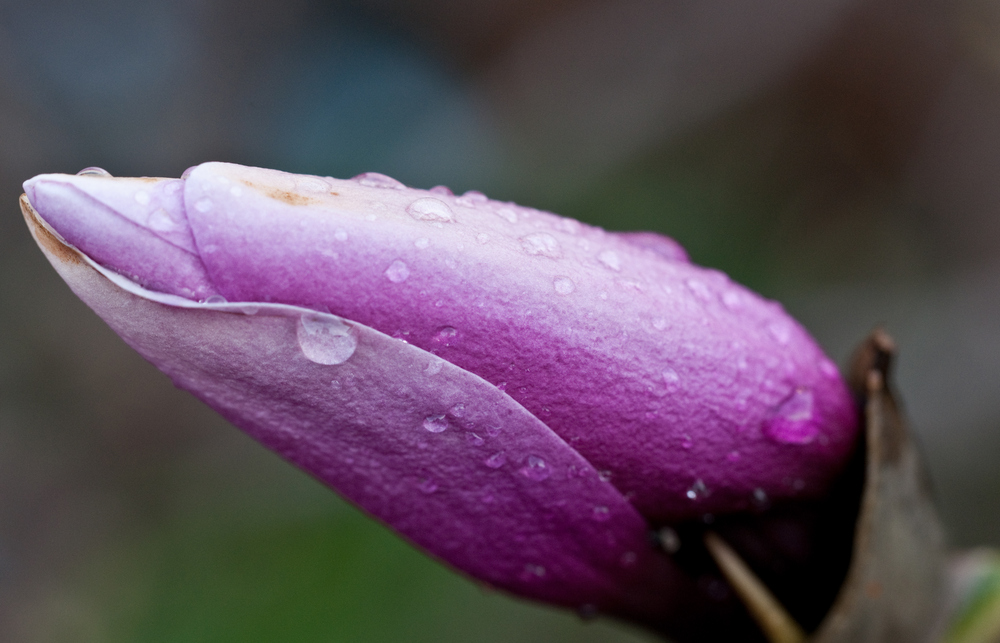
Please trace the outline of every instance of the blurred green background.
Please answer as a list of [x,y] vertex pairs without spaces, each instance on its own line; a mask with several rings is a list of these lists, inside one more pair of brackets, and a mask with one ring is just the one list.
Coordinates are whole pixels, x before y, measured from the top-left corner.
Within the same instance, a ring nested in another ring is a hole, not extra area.
[[72,295],[34,247],[16,207],[21,182],[35,174],[102,166],[115,175],[178,176],[189,165],[216,159],[342,177],[377,170],[420,188],[440,184],[548,209],[613,229],[653,229],[678,238],[698,263],[713,266],[787,306],[841,364],[870,327],[882,323],[899,341],[898,384],[928,456],[952,544],[1000,544],[1000,7],[994,0],[627,0],[611,3],[576,0],[347,0],[9,1],[0,1],[0,190],[9,204],[0,235],[0,640],[33,642],[414,641],[649,641],[648,635],[601,619],[593,622],[493,593],[435,563],[225,423],[136,356]]

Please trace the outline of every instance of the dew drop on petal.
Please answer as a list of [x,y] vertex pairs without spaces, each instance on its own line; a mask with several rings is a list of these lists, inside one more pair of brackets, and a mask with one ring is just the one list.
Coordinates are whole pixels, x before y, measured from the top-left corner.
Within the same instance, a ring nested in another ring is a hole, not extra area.
[[420,221],[443,222],[449,222],[453,221],[453,214],[451,208],[445,203],[437,198],[425,197],[416,200],[406,207],[406,211],[415,219]]
[[243,194],[243,189],[239,186],[232,186],[229,190],[230,194],[235,197],[241,197]]
[[830,360],[826,358],[823,358],[820,363],[820,370],[825,376],[831,379],[835,379],[839,378],[839,370],[835,364]]
[[815,414],[813,393],[808,389],[799,387],[781,403],[766,424],[765,433],[775,441],[786,444],[806,444],[812,442],[819,433],[819,425]]
[[485,459],[484,464],[490,468],[497,469],[503,466],[506,462],[506,456],[502,452],[498,452]]
[[560,295],[569,295],[575,291],[575,283],[568,277],[558,276],[553,281],[553,286],[556,293]]
[[681,548],[681,541],[677,532],[672,527],[662,527],[657,533],[657,537],[661,547],[664,551],[670,554],[676,553]]
[[621,262],[617,253],[611,250],[606,250],[599,253],[598,258],[601,264],[610,269],[617,272],[621,270]]
[[431,193],[437,194],[441,195],[452,196],[453,194],[452,190],[446,186],[442,185],[438,185],[433,187],[428,190]]
[[424,373],[428,375],[435,375],[441,371],[443,367],[444,360],[437,358],[433,358],[427,365],[424,369]]
[[680,381],[680,377],[676,371],[667,365],[662,372],[662,377],[668,388],[675,388]]
[[316,314],[307,314],[301,316],[297,325],[297,338],[299,346],[304,356],[312,362],[325,365],[337,365],[346,362],[354,353],[357,347],[358,341],[352,327],[335,317]]
[[467,441],[470,445],[475,446],[482,446],[485,442],[485,440],[477,434],[471,432],[466,435]]
[[385,275],[388,280],[393,283],[400,283],[405,281],[411,275],[408,266],[401,260],[398,259],[393,261],[385,271]]
[[484,233],[479,233],[476,238],[479,244],[484,245],[489,242],[489,235]]
[[597,506],[592,509],[591,516],[592,519],[598,522],[605,522],[609,520],[611,516],[608,507],[604,506]]
[[664,318],[657,318],[652,321],[652,325],[655,330],[660,331],[664,330],[668,326],[668,321]]
[[517,222],[517,213],[513,209],[509,208],[500,208],[495,212],[497,216],[501,217],[509,223],[513,224]]
[[152,230],[160,232],[170,232],[175,230],[179,227],[177,223],[164,208],[159,208],[151,213],[147,222],[148,227]]
[[212,201],[208,198],[202,198],[197,201],[194,205],[195,210],[202,213],[205,213],[212,209],[213,205]]
[[77,172],[76,176],[89,176],[112,177],[110,173],[102,168],[98,167],[87,167]]
[[417,486],[419,490],[423,493],[427,494],[431,494],[438,490],[438,484],[434,481],[428,478],[420,481]]
[[405,185],[393,178],[383,174],[375,172],[367,172],[355,176],[350,179],[364,186],[369,187],[393,189],[405,189]]
[[336,241],[342,242],[346,242],[349,237],[348,233],[342,229],[337,229],[334,233],[334,237]]
[[522,475],[531,480],[538,482],[546,480],[551,474],[551,470],[547,464],[542,458],[535,456],[529,456],[525,465],[519,471]]
[[446,346],[450,346],[456,338],[459,332],[454,327],[448,326],[444,326],[438,330],[434,338],[435,341]]
[[433,416],[429,416],[424,419],[422,423],[422,427],[429,432],[434,433],[440,433],[445,431],[448,427],[448,422],[445,415],[435,415]]
[[212,295],[205,299],[203,303],[213,305],[223,304],[228,303],[226,298],[220,295]]
[[532,233],[520,239],[522,247],[527,254],[535,256],[544,256],[550,258],[557,259],[561,257],[561,250],[558,241],[552,235],[545,233]]
[[738,462],[741,458],[741,454],[737,451],[730,451],[726,456],[726,460],[729,462]]
[[727,290],[722,296],[723,303],[730,311],[737,311],[743,307],[743,297],[735,290]]
[[134,200],[140,205],[145,206],[149,204],[151,200],[151,196],[147,191],[143,190],[138,190],[134,195]]
[[419,249],[425,249],[430,246],[430,241],[427,237],[422,237],[415,240],[414,246]]
[[787,324],[780,322],[773,322],[768,325],[768,331],[777,342],[782,345],[787,345],[791,337],[791,329]]
[[474,190],[471,190],[464,192],[461,198],[473,203],[484,203],[489,200],[486,195],[479,191]]
[[685,494],[688,499],[695,501],[703,499],[709,495],[709,491],[703,480],[697,479],[693,485],[687,490]]

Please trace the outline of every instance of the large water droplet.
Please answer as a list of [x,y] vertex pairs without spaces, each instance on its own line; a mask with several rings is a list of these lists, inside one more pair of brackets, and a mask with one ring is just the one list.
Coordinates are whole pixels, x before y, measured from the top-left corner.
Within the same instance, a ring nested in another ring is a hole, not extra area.
[[451,208],[441,200],[429,197],[425,197],[416,200],[405,209],[414,219],[422,221],[443,222],[449,222],[453,221],[453,214]]
[[223,304],[228,303],[226,298],[220,295],[212,295],[205,299],[203,303],[213,305]]
[[405,189],[405,185],[393,178],[383,174],[375,172],[367,172],[354,176],[351,180],[367,187],[394,189]]
[[454,327],[446,326],[439,329],[434,338],[435,341],[446,346],[450,346],[455,340],[459,332]]
[[525,465],[518,471],[524,476],[531,480],[540,482],[549,478],[551,474],[551,470],[547,464],[542,458],[535,456],[529,456]]
[[617,272],[621,270],[621,262],[617,253],[611,250],[605,250],[598,254],[598,260],[606,267]]
[[448,422],[445,415],[437,415],[433,416],[429,416],[424,419],[422,423],[423,428],[429,432],[434,433],[440,433],[445,431],[448,427]]
[[77,176],[89,176],[112,177],[110,173],[102,168],[98,167],[87,167],[77,172]]
[[557,239],[551,235],[546,233],[532,233],[520,239],[522,247],[529,255],[542,256],[557,259],[561,257],[561,250]]
[[353,355],[357,347],[358,341],[352,327],[335,317],[318,314],[307,314],[301,316],[297,325],[297,337],[298,343],[305,357],[315,363],[326,365],[335,365],[344,363]]
[[560,295],[569,295],[575,291],[575,284],[570,278],[561,276],[555,278],[553,281],[553,286],[556,293]]
[[765,426],[765,433],[776,441],[787,444],[806,444],[812,442],[819,432],[819,426],[814,413],[814,395],[809,389],[799,387],[781,403]]
[[401,260],[398,259],[393,261],[385,271],[384,274],[389,281],[393,283],[400,283],[405,281],[411,275],[408,266]]
[[688,499],[696,501],[703,499],[709,495],[709,491],[702,479],[697,479],[693,485],[687,490],[685,495]]
[[506,462],[506,457],[501,451],[492,455],[485,460],[484,459],[484,464],[488,467],[495,469],[502,467]]

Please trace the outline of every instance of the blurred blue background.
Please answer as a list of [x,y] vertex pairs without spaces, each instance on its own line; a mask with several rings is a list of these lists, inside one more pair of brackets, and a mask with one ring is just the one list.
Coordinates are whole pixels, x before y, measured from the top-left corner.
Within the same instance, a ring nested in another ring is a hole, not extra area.
[[9,204],[0,235],[0,640],[33,642],[174,641],[644,641],[647,635],[614,623],[589,621],[490,592],[436,564],[240,434],[145,363],[72,296],[34,246],[16,209],[21,182],[35,174],[102,166],[115,175],[178,176],[188,166],[213,159],[340,177],[378,170],[416,187],[473,189],[616,229],[653,229],[678,238],[693,257],[784,303],[840,363],[871,327],[883,323],[900,344],[898,383],[929,460],[952,544],[1000,544],[1000,6],[993,0],[625,0],[611,4],[586,0],[355,0],[1,1],[0,2],[0,190]]

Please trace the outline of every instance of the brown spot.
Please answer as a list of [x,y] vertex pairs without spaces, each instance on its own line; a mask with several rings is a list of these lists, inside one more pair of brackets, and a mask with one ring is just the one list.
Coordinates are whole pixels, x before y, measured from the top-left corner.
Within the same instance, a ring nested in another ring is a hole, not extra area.
[[130,180],[138,181],[146,183],[155,183],[171,179],[167,179],[160,177],[132,177]]
[[22,212],[30,231],[38,244],[45,250],[63,263],[72,264],[83,263],[79,253],[66,245],[53,234],[42,222],[40,217],[30,204],[26,194],[22,194],[19,200]]
[[251,181],[242,180],[244,184],[260,192],[273,199],[278,200],[293,205],[308,205],[319,202],[315,198],[287,191],[271,186],[262,185]]

